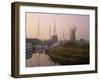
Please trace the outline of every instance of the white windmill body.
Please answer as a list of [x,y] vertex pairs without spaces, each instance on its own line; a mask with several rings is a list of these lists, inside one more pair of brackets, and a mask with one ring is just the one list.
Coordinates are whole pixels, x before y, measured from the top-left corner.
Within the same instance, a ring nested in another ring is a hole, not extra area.
[[76,29],[78,28],[74,27],[72,29],[71,27],[70,34],[70,40],[74,42],[76,41]]

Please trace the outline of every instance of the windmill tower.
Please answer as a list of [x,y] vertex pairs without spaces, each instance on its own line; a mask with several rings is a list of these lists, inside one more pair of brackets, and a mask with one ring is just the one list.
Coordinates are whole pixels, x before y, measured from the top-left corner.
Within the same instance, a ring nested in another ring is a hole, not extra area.
[[78,28],[74,27],[72,29],[71,27],[70,34],[70,40],[74,42],[76,41],[76,36],[75,32],[76,34],[76,29]]

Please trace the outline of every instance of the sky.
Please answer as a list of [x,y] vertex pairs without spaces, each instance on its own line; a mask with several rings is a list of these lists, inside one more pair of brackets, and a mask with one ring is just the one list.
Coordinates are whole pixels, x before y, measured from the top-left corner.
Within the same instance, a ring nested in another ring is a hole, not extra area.
[[[50,38],[50,34],[49,30],[51,30],[51,37],[54,33],[54,25],[56,25],[56,32],[59,40],[63,38],[63,32],[64,34],[64,39],[69,40],[70,38],[70,30],[75,27],[76,27],[76,39],[78,40],[84,38],[82,39],[89,40],[89,25],[90,21],[89,19],[89,15],[85,15],[73,14],[58,14],[42,13],[32,13],[28,12],[25,14],[26,18],[25,16],[26,22],[26,38],[35,38],[44,39],[42,40],[46,39],[46,40]],[[38,27],[39,25],[39,29],[38,31]]]

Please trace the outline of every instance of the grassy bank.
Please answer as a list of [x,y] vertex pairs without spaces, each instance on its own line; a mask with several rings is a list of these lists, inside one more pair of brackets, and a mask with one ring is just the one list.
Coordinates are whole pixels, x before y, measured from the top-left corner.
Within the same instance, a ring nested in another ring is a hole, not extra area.
[[89,49],[79,48],[70,48],[62,46],[57,46],[59,47],[54,47],[49,49],[49,55],[51,55],[51,58],[52,60],[61,64],[88,64],[89,62]]

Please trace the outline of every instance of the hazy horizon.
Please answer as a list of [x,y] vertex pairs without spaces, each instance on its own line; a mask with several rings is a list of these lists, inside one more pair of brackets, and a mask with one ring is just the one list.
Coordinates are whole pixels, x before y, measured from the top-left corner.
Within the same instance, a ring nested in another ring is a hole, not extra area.
[[[67,15],[63,14],[54,14],[38,13],[26,13],[26,38],[37,38],[39,37],[39,39],[49,39],[50,37],[49,32],[49,28],[51,28],[51,35],[53,35],[54,34],[53,29],[53,28],[56,22],[56,31],[58,38],[58,39],[62,39],[63,37],[63,31],[64,33],[64,38],[68,40],[70,39],[70,29],[73,27],[77,27],[76,32],[76,39],[78,40],[84,38],[82,39],[89,40],[89,24],[90,20],[89,19],[89,15],[82,15],[66,14]],[[38,36],[37,32],[38,34],[38,25],[39,27],[39,32],[40,32],[39,36]]]

